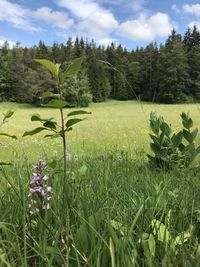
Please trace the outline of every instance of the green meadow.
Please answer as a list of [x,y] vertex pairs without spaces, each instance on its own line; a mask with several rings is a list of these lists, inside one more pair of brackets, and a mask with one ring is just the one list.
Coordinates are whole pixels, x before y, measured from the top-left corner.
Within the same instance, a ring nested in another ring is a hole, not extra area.
[[[196,127],[200,128],[200,109],[199,104],[162,105],[132,101],[109,101],[102,103],[93,103],[86,110],[91,111],[92,115],[87,116],[87,120],[83,121],[80,125],[74,127],[73,131],[67,135],[70,152],[81,155],[93,152],[97,152],[102,153],[106,150],[111,150],[116,148],[122,150],[132,153],[133,145],[136,145],[138,151],[145,150],[149,150],[149,116],[151,111],[154,111],[161,115],[171,124],[174,131],[178,131],[181,126],[180,112],[189,111],[194,121]],[[52,153],[55,151],[60,152],[61,148],[60,140],[55,139],[51,140],[42,138],[45,134],[43,133],[30,137],[21,138],[24,132],[32,129],[41,125],[39,122],[31,122],[30,118],[32,114],[38,113],[45,118],[53,117],[59,120],[59,113],[56,109],[41,108],[25,104],[5,103],[1,103],[1,111],[14,110],[15,114],[10,120],[8,124],[4,125],[3,131],[14,134],[18,136],[18,141],[13,141],[9,139],[3,139],[3,146],[1,150],[2,157],[9,157],[14,153],[24,153],[28,156],[33,157],[37,157],[45,152]],[[69,112],[68,108],[65,113]]]
[[[200,110],[198,104],[182,105],[164,105],[134,102],[108,101],[104,103],[92,104],[87,110],[93,112],[72,131],[68,133],[67,138],[71,159],[67,161],[67,184],[66,195],[68,205],[63,207],[61,200],[63,192],[61,185],[63,181],[62,146],[60,139],[46,139],[40,134],[30,137],[22,137],[24,132],[39,126],[39,122],[30,122],[30,116],[38,112],[43,117],[55,117],[59,119],[59,111],[54,109],[40,108],[28,105],[11,103],[1,103],[1,113],[10,110],[16,111],[9,122],[3,125],[2,131],[17,135],[18,141],[1,137],[0,160],[12,162],[12,166],[0,166],[1,187],[0,192],[0,266],[16,267],[20,266],[27,267],[37,266],[46,267],[56,266],[75,267],[200,267],[200,170],[198,157],[192,166],[186,169],[176,169],[169,171],[153,169],[149,166],[146,153],[150,152],[149,145],[149,112],[154,111],[163,116],[172,126],[174,133],[181,128],[180,112],[189,111],[196,127],[200,127]],[[52,189],[52,197],[49,204],[49,209],[39,215],[31,215],[29,204],[29,185],[33,170],[32,165],[37,163],[39,159],[44,159],[48,165],[47,174],[49,178],[48,182]],[[199,136],[196,143],[200,143]],[[66,114],[70,111],[66,109]]]

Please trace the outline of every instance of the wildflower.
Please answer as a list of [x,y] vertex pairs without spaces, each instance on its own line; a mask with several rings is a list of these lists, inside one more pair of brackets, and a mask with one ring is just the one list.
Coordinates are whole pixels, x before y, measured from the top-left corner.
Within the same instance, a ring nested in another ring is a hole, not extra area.
[[49,209],[49,203],[51,198],[52,192],[52,187],[47,184],[48,179],[49,179],[48,175],[47,175],[43,173],[47,170],[47,166],[45,161],[43,160],[39,160],[38,164],[33,166],[33,170],[34,172],[32,175],[30,179],[30,187],[28,196],[29,198],[29,203],[28,207],[30,208],[30,213],[33,214],[37,213],[41,213],[45,210]]

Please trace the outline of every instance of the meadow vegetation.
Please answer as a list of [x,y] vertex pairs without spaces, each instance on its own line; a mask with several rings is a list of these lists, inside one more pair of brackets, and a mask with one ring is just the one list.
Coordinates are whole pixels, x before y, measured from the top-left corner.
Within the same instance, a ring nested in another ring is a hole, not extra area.
[[[2,131],[17,136],[17,140],[11,139],[1,136],[0,160],[12,162],[12,166],[0,166],[1,183],[0,194],[0,266],[71,266],[110,267],[140,266],[160,267],[179,266],[198,267],[200,260],[200,201],[199,196],[200,188],[199,157],[187,168],[175,168],[171,170],[163,169],[159,170],[149,165],[147,153],[153,155],[150,149],[150,136],[149,117],[151,110],[161,115],[171,124],[173,134],[179,132],[182,127],[180,115],[183,111],[189,111],[195,127],[199,128],[200,120],[198,104],[186,105],[164,105],[134,102],[109,101],[104,103],[92,104],[87,110],[93,114],[68,133],[68,143],[70,154],[67,163],[67,206],[62,206],[61,200],[63,192],[62,185],[63,169],[62,144],[60,139],[49,140],[44,138],[42,132],[32,137],[22,137],[24,132],[39,126],[39,122],[30,122],[31,115],[37,113],[46,118],[53,116],[58,120],[60,116],[55,109],[47,108],[39,108],[29,105],[9,103],[1,103],[1,111],[15,110],[14,114],[7,123],[2,126]],[[49,208],[44,213],[32,214],[29,192],[35,188],[30,186],[36,166],[33,171],[31,166],[37,164],[39,159],[45,160],[45,165],[49,167],[40,173],[41,179],[47,176],[44,180],[52,190]],[[200,144],[198,135],[195,143]],[[65,114],[69,113],[69,109],[64,109]]]

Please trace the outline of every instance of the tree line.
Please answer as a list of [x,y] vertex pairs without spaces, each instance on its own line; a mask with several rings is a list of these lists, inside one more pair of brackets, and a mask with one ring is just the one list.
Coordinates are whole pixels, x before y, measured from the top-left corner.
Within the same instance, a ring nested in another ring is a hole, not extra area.
[[85,59],[81,70],[76,78],[68,80],[65,84],[65,97],[69,106],[87,106],[91,101],[100,102],[110,99],[124,100],[139,99],[146,101],[164,103],[172,103],[195,102],[200,101],[200,33],[195,25],[193,28],[189,28],[183,36],[174,30],[170,34],[165,43],[159,46],[155,43],[151,43],[145,47],[139,47],[130,51],[120,45],[112,44],[106,47],[100,45],[96,45],[94,41],[89,42],[86,40],[77,37],[74,42],[69,38],[66,44],[54,42],[52,46],[47,46],[44,42],[40,41],[38,45],[29,48],[23,47],[18,43],[11,49],[6,41],[0,48],[0,101],[12,101],[22,103],[26,103],[39,104],[43,101],[40,97],[44,91],[56,91],[56,82],[47,71],[34,61],[35,58],[48,59],[54,62],[62,64],[63,69],[66,69],[72,59],[79,57],[83,55]]

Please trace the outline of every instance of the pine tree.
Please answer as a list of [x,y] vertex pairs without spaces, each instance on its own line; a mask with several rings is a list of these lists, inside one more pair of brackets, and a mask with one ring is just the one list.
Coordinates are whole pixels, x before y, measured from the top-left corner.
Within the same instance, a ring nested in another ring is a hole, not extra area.
[[130,63],[129,62],[127,73],[127,80],[129,88],[128,89],[128,99],[138,99],[143,94],[142,89],[142,85],[141,87],[142,81],[142,73],[141,66],[139,62],[134,61]]
[[160,48],[159,67],[159,89],[158,96],[157,100],[161,102],[168,103],[178,103],[182,102],[186,100],[186,96],[189,83],[189,79],[187,59],[185,48],[180,35],[176,33],[174,29],[172,33],[169,37],[165,45],[165,47],[161,46]]
[[156,97],[158,86],[157,76],[158,72],[158,55],[159,55],[156,43],[152,43],[146,47],[143,51],[144,57],[144,67],[143,72],[144,72],[143,91],[144,89],[142,98],[145,100],[146,100],[154,102],[156,99]]
[[200,59],[200,34],[195,25],[193,29],[189,28],[188,29],[184,37],[184,43],[187,50],[187,56],[189,68],[190,81],[189,88],[189,94],[195,99],[196,99],[200,100],[200,63],[199,65]]

